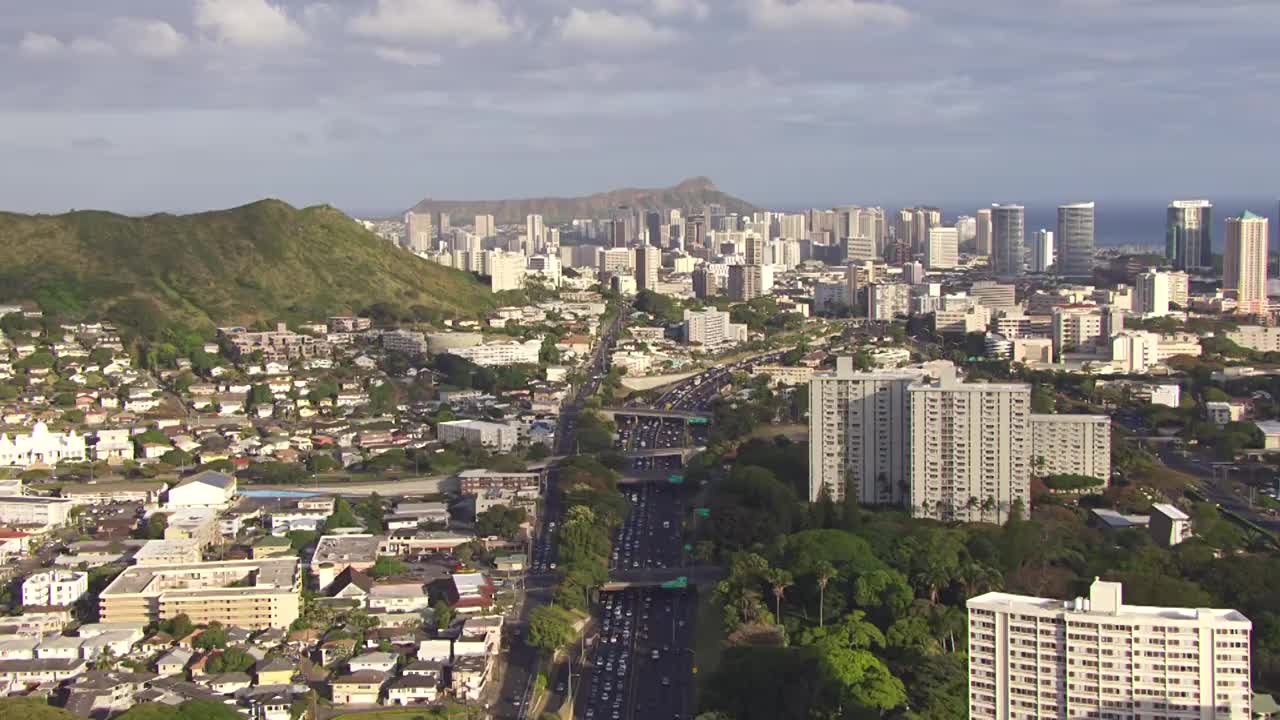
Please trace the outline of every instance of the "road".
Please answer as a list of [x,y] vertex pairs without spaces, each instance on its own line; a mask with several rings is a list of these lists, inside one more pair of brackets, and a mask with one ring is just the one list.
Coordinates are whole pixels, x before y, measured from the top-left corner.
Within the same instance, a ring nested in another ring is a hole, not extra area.
[[[533,704],[533,683],[540,664],[539,653],[526,644],[528,617],[533,608],[550,602],[556,579],[554,571],[556,561],[554,535],[563,514],[558,491],[558,469],[551,465],[543,495],[543,510],[530,552],[532,567],[525,579],[525,589],[518,597],[519,621],[511,625],[508,637],[506,660],[498,700],[491,710],[494,717],[506,720],[525,720]],[[556,455],[569,455],[573,449],[572,439],[578,412],[582,409],[583,400],[595,393],[607,365],[608,351],[615,343],[629,313],[629,306],[623,305],[613,323],[605,330],[590,359],[583,367],[589,379],[572,391],[562,404],[556,436]],[[559,707],[563,700],[555,689],[557,682],[552,679],[548,707]]]
[[1193,454],[1184,457],[1177,448],[1165,447],[1158,451],[1159,459],[1169,467],[1197,478],[1199,482],[1198,487],[1208,499],[1221,507],[1249,520],[1273,533],[1280,533],[1280,518],[1267,515],[1252,507],[1246,501],[1233,491],[1226,474],[1221,472],[1215,473],[1213,465]]

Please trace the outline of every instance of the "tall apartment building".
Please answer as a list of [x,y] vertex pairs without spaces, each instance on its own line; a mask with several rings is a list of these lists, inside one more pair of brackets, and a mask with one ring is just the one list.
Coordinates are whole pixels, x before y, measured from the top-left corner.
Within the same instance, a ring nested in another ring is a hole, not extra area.
[[745,302],[764,295],[764,268],[760,265],[747,264],[749,265],[732,265],[728,267],[728,295],[733,301]]
[[968,294],[985,307],[993,309],[1010,308],[1017,307],[1016,296],[1016,286],[1012,284],[1007,284],[986,280],[974,281]]
[[[992,269],[999,275],[1007,277],[1019,276],[1025,273],[1026,260],[1025,243],[1025,208],[1020,205],[994,205],[990,210],[992,234]],[[981,213],[979,219],[979,232],[981,235]]]
[[635,271],[637,291],[647,290],[654,291],[657,287],[659,271],[661,264],[661,249],[654,245],[641,245],[635,249]]
[[495,219],[493,215],[476,215],[474,221],[474,234],[483,240],[487,238],[496,237],[497,233]]
[[412,252],[421,254],[430,251],[433,245],[434,235],[431,213],[418,213],[411,211],[405,214],[406,234],[405,248]]
[[868,288],[868,316],[869,320],[890,322],[901,316],[909,315],[910,306],[910,286],[903,283],[872,283]]
[[1226,224],[1226,239],[1223,263],[1223,289],[1233,293],[1237,301],[1236,312],[1244,314],[1264,314],[1267,310],[1267,297],[1266,286],[1269,236],[1269,226],[1267,218],[1248,211],[1238,218],[1228,218]]
[[1189,300],[1189,275],[1184,271],[1175,271],[1167,273],[1169,280],[1169,300],[1171,304],[1176,304],[1179,309],[1187,309]]
[[977,223],[975,218],[971,216],[960,216],[957,220],[954,226],[957,231],[959,244],[962,251],[970,252],[973,250],[977,232]]
[[784,239],[799,240],[807,237],[807,216],[802,213],[798,214],[784,214],[779,219],[779,237]]
[[1055,256],[1054,233],[1046,229],[1040,229],[1034,234],[1031,247],[1030,271],[1036,273],[1046,273],[1054,266]]
[[910,470],[910,420],[908,388],[926,377],[926,371],[910,369],[880,372],[855,372],[851,357],[839,357],[835,373],[814,376],[810,383],[810,467],[809,490],[810,501],[817,501],[824,489],[832,501],[841,502],[850,493],[863,505],[906,505]]
[[745,265],[758,266],[765,264],[765,240],[763,236],[753,233],[749,233],[744,238],[744,245]]
[[603,273],[615,273],[626,272],[634,268],[635,254],[633,249],[622,247],[611,247],[600,253],[599,270]]
[[528,254],[532,254],[543,251],[546,246],[546,231],[542,215],[530,214],[526,218],[526,250]]
[[1088,597],[1065,601],[995,592],[972,598],[967,602],[969,622],[969,717],[974,720],[1074,720],[1078,718],[1122,718],[1136,720],[1246,720],[1251,717],[1250,649],[1251,621],[1236,610],[1124,605],[1120,583],[1094,580]]
[[1057,232],[1055,240],[1058,248],[1058,274],[1067,277],[1092,277],[1095,248],[1095,203],[1089,202],[1059,206]]
[[490,288],[492,292],[522,289],[525,284],[526,265],[527,261],[523,254],[500,251],[486,251],[483,256],[484,261],[482,273],[490,278]]
[[705,299],[719,293],[719,284],[717,275],[713,272],[707,263],[702,263],[695,267],[691,276],[692,286],[695,297],[701,299]]
[[155,622],[186,614],[194,623],[202,625],[214,622],[250,629],[287,628],[299,615],[301,577],[297,558],[278,558],[264,560],[203,562],[186,564],[133,566],[126,568],[99,596],[99,609],[101,622]]
[[1207,268],[1212,267],[1212,204],[1206,200],[1175,200],[1169,206],[1167,212],[1166,235],[1166,255],[1172,262],[1174,267],[1181,270]]
[[1030,385],[1024,384],[966,383],[958,381],[954,366],[940,370],[936,381],[912,385],[908,390],[911,407],[910,509],[913,516],[946,521],[974,521],[1004,523],[1019,504],[1023,513],[1029,512],[1030,456]]
[[1043,476],[1062,474],[1072,474],[1098,478],[1108,485],[1111,475],[1111,422],[1109,416],[1077,414],[1031,414],[1030,419],[1031,441],[1031,463],[1034,473]]
[[992,213],[990,209],[985,208],[977,210],[975,221],[976,221],[975,238],[975,250],[976,254],[986,256],[991,256],[993,251],[992,238]]
[[1139,274],[1136,279],[1133,303],[1133,312],[1145,316],[1163,316],[1168,314],[1170,310],[1171,292],[1171,273],[1159,271],[1153,268],[1147,272]]
[[1068,306],[1055,308],[1053,312],[1052,335],[1055,358],[1060,359],[1063,352],[1075,350],[1096,343],[1103,335],[1103,313],[1095,306]]
[[954,269],[958,263],[959,249],[959,234],[957,229],[953,227],[929,227],[925,255],[926,259],[925,266],[932,270],[939,269]]
[[698,344],[708,348],[733,344],[745,341],[747,336],[747,329],[745,325],[732,323],[728,312],[710,309],[701,311],[684,310],[683,335],[687,344]]

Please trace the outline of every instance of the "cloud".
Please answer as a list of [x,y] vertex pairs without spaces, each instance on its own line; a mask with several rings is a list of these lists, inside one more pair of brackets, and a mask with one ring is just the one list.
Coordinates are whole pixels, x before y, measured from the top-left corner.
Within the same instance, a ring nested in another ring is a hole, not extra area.
[[687,15],[699,20],[703,20],[710,16],[710,7],[702,0],[653,0],[654,13],[664,17],[673,17]]
[[606,51],[628,51],[669,44],[680,36],[676,31],[657,26],[643,16],[614,13],[608,10],[585,10],[573,7],[565,17],[556,20],[559,37],[564,43]]
[[292,47],[305,43],[307,37],[305,31],[288,15],[282,7],[263,0],[199,0],[196,8],[195,25],[219,43],[237,47],[255,49],[272,49]]
[[54,36],[36,32],[26,32],[19,44],[18,48],[20,53],[26,56],[32,57],[47,56],[56,54],[65,49],[63,43]]
[[758,28],[770,30],[818,29],[847,30],[873,25],[902,26],[912,21],[912,14],[900,6],[887,2],[877,2],[869,0],[747,0],[747,14],[752,24]]
[[441,56],[436,53],[424,51],[418,51],[395,47],[375,47],[374,55],[387,62],[414,67],[427,67],[439,65],[442,61]]
[[377,0],[375,7],[369,12],[357,16],[350,21],[349,29],[358,35],[396,41],[428,40],[449,41],[461,46],[504,41],[515,33],[517,23],[506,15],[502,8],[493,0]]
[[72,149],[82,151],[101,151],[110,150],[116,148],[115,143],[108,139],[100,136],[73,138],[70,143]]
[[74,53],[80,55],[110,55],[116,53],[116,48],[111,44],[101,39],[87,36],[80,36],[73,39],[68,47]]
[[116,47],[141,57],[157,59],[169,58],[179,55],[187,45],[187,38],[167,22],[153,19],[120,18],[113,23],[112,36]]

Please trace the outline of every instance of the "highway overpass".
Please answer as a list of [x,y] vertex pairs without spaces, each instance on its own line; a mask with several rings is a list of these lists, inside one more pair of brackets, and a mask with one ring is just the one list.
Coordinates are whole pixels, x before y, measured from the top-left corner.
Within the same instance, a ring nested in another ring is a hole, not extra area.
[[692,566],[683,567],[656,569],[617,570],[610,573],[610,578],[601,588],[602,592],[618,591],[630,588],[657,588],[680,589],[713,584],[723,576],[723,568],[716,566]]
[[640,417],[672,418],[676,419],[709,421],[713,415],[709,412],[670,410],[665,410],[637,407],[604,407],[598,412],[612,420],[617,415],[628,415]]

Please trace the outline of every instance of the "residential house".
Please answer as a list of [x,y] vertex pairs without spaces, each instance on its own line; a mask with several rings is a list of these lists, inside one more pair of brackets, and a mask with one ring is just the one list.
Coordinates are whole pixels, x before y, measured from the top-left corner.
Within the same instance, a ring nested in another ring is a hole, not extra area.
[[160,657],[156,662],[156,673],[161,676],[169,676],[183,674],[194,656],[191,651],[181,648],[173,648]]
[[452,688],[455,696],[468,700],[479,700],[489,678],[493,663],[493,658],[489,654],[480,656],[466,656],[455,659],[452,665]]
[[252,685],[252,680],[248,674],[241,672],[230,672],[204,676],[203,683],[213,691],[222,695],[229,695],[248,688]]
[[396,653],[386,652],[370,652],[351,658],[348,662],[349,670],[353,673],[358,673],[364,671],[375,671],[385,673],[391,672],[396,666],[400,656]]
[[276,657],[262,660],[255,664],[254,668],[255,684],[259,686],[266,685],[284,685],[290,683],[297,669],[294,663],[284,658]]
[[333,705],[372,705],[378,703],[385,675],[381,672],[366,670],[335,679],[331,683]]
[[422,674],[410,674],[406,674],[392,681],[387,688],[386,704],[403,706],[408,705],[434,703],[439,695],[439,677]]

